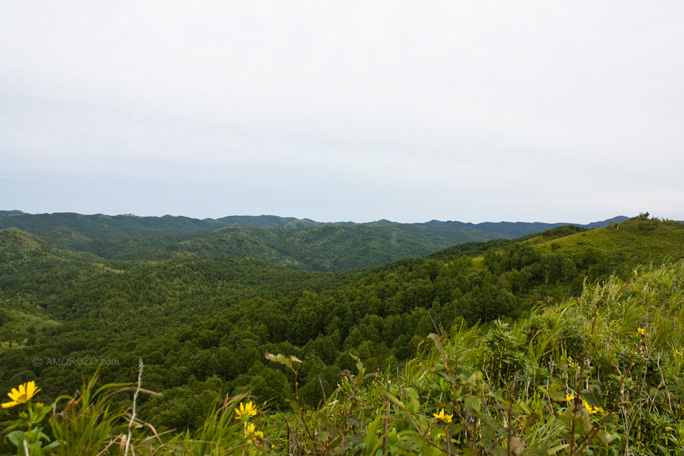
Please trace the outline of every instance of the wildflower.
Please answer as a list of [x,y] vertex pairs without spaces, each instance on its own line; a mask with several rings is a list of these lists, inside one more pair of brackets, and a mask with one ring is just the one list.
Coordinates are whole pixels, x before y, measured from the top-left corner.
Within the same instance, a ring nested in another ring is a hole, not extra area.
[[41,389],[37,389],[34,381],[30,381],[19,386],[18,389],[14,387],[8,395],[12,401],[7,403],[2,403],[2,408],[7,408],[27,402]]
[[567,394],[566,397],[566,401],[569,402],[573,401],[575,397],[575,396],[571,394]]
[[264,435],[262,431],[256,431],[255,426],[253,423],[249,423],[246,427],[246,432],[248,440],[248,443],[261,440],[263,439]]
[[439,410],[439,413],[434,413],[433,416],[438,419],[447,424],[452,422],[453,414],[448,415],[446,414],[444,409]]
[[257,413],[256,409],[251,401],[246,404],[240,402],[239,409],[235,411],[236,415],[236,419],[240,420],[244,415],[248,420],[250,416],[255,416]]
[[645,329],[640,327],[637,328],[637,333],[642,336],[645,336]]
[[682,351],[681,351],[677,349],[675,351],[677,355],[681,356],[682,355]]
[[594,407],[589,404],[586,400],[582,399],[582,402],[586,410],[591,414],[601,413],[602,414],[604,413],[604,409],[599,406]]

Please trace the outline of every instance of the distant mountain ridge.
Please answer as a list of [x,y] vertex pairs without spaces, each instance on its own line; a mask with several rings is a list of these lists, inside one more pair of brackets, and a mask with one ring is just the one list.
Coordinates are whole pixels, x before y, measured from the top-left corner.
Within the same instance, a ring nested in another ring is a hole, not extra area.
[[618,216],[606,220],[594,222],[585,225],[571,222],[555,223],[533,222],[483,222],[479,223],[433,220],[422,223],[401,223],[383,219],[368,223],[345,222],[318,222],[307,218],[301,219],[271,215],[250,216],[246,215],[233,215],[214,219],[210,218],[198,219],[182,216],[138,216],[133,214],[111,215],[100,214],[86,215],[72,212],[35,214],[26,213],[19,210],[0,210],[0,229],[14,227],[30,232],[37,231],[44,233],[54,228],[63,227],[86,229],[108,226],[113,230],[125,229],[130,236],[156,231],[188,232],[214,229],[224,226],[255,226],[269,228],[285,227],[299,229],[304,229],[324,225],[377,225],[381,226],[402,225],[418,225],[447,227],[460,226],[476,227],[483,231],[505,233],[524,232],[528,234],[566,225],[580,226],[589,229],[607,226],[611,223],[618,223],[630,217]]
[[[342,222],[338,223],[324,223],[311,220],[269,215],[253,216],[229,216],[217,219],[195,219],[181,216],[145,217],[130,215],[85,215],[73,213],[29,214],[18,211],[0,211],[0,229],[15,228],[31,233],[63,248],[95,254],[108,259],[139,260],[143,259],[156,261],[177,258],[250,257],[298,269],[325,271],[349,270],[380,264],[407,257],[421,257],[453,245],[499,239],[510,239],[540,232],[568,224],[563,223],[489,222],[476,224],[453,221],[432,221],[424,223],[399,223],[383,220],[367,223]],[[572,224],[583,228],[594,228],[624,221],[627,217],[617,217],[587,225]]]

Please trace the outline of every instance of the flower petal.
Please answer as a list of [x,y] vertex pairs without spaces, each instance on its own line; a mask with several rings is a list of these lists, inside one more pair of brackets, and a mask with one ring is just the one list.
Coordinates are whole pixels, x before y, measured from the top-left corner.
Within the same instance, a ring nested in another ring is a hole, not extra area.
[[34,381],[30,381],[27,385],[27,400],[33,397],[36,393],[40,391],[42,389],[37,388]]

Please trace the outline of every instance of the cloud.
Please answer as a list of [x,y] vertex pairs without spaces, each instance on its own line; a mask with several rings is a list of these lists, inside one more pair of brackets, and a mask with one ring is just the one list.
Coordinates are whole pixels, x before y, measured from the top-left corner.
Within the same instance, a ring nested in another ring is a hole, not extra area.
[[[657,205],[670,217],[679,218],[681,154],[684,62],[678,47],[683,40],[684,6],[678,2],[601,1],[589,4],[538,1],[502,2],[360,2],[326,3],[311,1],[242,3],[210,1],[193,4],[176,1],[124,2],[4,2],[0,7],[0,149],[6,176],[44,175],[57,182],[97,176],[151,191],[146,207],[121,211],[189,213],[202,198],[206,214],[281,212],[334,219],[364,218],[497,220],[503,217],[554,221],[558,218],[590,221],[599,214],[613,217],[618,209],[635,213]],[[134,203],[132,194],[91,191],[88,206],[124,207]],[[239,193],[239,202],[218,205],[211,192]],[[3,203],[20,209],[39,196],[30,193]]]

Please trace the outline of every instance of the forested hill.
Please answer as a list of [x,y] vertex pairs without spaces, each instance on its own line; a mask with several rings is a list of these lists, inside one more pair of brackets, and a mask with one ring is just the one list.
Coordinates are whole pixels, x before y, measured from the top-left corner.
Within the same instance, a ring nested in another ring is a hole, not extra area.
[[[27,214],[20,211],[0,211],[0,229],[13,227],[36,235],[59,246],[74,250],[92,253],[106,259],[137,260],[165,260],[181,258],[220,257],[250,257],[298,269],[325,271],[351,270],[385,263],[407,257],[421,257],[446,247],[462,243],[514,238],[547,230],[564,224],[508,222],[475,224],[449,221],[432,221],[425,223],[404,224],[382,220],[370,223],[321,223],[310,220],[271,216],[231,216],[218,219],[196,219],[170,216],[158,217],[87,215],[68,213],[44,214]],[[583,227],[598,227],[621,221],[624,217],[617,218],[591,224]]]
[[[83,376],[95,371],[93,365],[62,365],[53,360],[85,359],[98,360],[103,381],[125,382],[136,379],[138,357],[145,359],[145,386],[164,394],[163,398],[141,399],[140,415],[159,429],[198,427],[220,391],[251,392],[257,400],[283,407],[294,394],[288,372],[264,359],[264,352],[291,354],[304,361],[299,380],[302,403],[313,407],[340,382],[341,371],[355,371],[355,355],[372,371],[393,372],[414,355],[430,332],[448,334],[453,325],[488,325],[497,320],[516,321],[535,308],[561,302],[582,292],[583,284],[609,279],[613,274],[627,279],[638,263],[646,265],[684,258],[684,223],[638,218],[597,230],[564,227],[512,241],[502,240],[463,246],[463,250],[443,251],[431,258],[406,259],[359,271],[339,273],[299,271],[249,258],[181,258],[163,262],[108,260],[56,247],[37,237],[15,229],[0,231],[4,255],[0,293],[0,391],[29,380],[37,380],[48,400],[80,388]],[[0,422],[9,415],[0,410]]]
[[[138,418],[163,431],[199,436],[214,405],[227,395],[248,394],[260,410],[283,411],[257,423],[267,433],[277,426],[287,432],[281,421],[294,402],[308,409],[349,394],[353,403],[366,403],[369,410],[386,410],[387,396],[349,387],[364,379],[373,385],[380,375],[390,378],[396,405],[402,410],[419,400],[409,391],[420,391],[421,403],[435,402],[434,407],[420,412],[436,433],[445,429],[433,419],[440,408],[467,425],[470,415],[457,416],[457,406],[501,399],[500,392],[522,401],[515,410],[537,427],[562,416],[557,406],[543,413],[530,412],[530,407],[547,407],[560,400],[569,411],[565,394],[576,394],[571,370],[591,359],[584,374],[599,382],[608,399],[596,399],[590,404],[611,411],[611,400],[627,390],[634,402],[623,401],[634,424],[632,442],[661,435],[666,426],[674,430],[683,419],[681,301],[681,264],[669,263],[684,259],[684,223],[638,217],[594,231],[566,226],[512,240],[503,239],[452,246],[425,258],[403,259],[375,267],[346,272],[318,272],[297,270],[251,258],[179,258],[166,261],[107,260],[91,254],[69,251],[16,228],[0,231],[0,392],[32,380],[41,388],[39,399],[47,404],[61,396],[83,390],[83,380],[98,370],[101,383],[135,382],[140,358],[145,362],[143,386],[163,396],[140,395],[137,404]],[[452,369],[470,368],[485,371],[489,389],[467,389],[481,382],[470,372],[428,374],[429,369],[447,369],[446,352]],[[295,384],[292,371],[267,359],[265,353],[282,354],[302,361]],[[430,333],[454,337],[454,343],[439,347],[423,365],[414,359],[440,339]],[[350,428],[363,437],[377,431],[379,420],[364,418]],[[0,429],[6,429],[18,416],[18,408],[0,409]],[[440,398],[465,391],[472,398],[445,402]],[[533,430],[523,426],[515,431],[526,434],[528,446],[534,443]],[[130,409],[132,394],[120,396],[116,404]],[[489,402],[490,413],[511,409]],[[615,430],[615,423],[584,415]],[[0,453],[9,453],[10,443],[0,442]],[[466,351],[481,353],[469,360],[460,355]],[[406,423],[416,423],[417,405]],[[287,441],[273,437],[284,453]],[[639,364],[632,369],[629,362],[637,355]],[[559,423],[538,430],[561,429]],[[320,432],[348,432],[332,427]],[[385,391],[389,382],[375,385]],[[368,375],[358,373],[362,363]],[[398,454],[425,454],[422,450]],[[533,454],[560,454],[558,450]],[[455,380],[453,389],[444,380]]]

